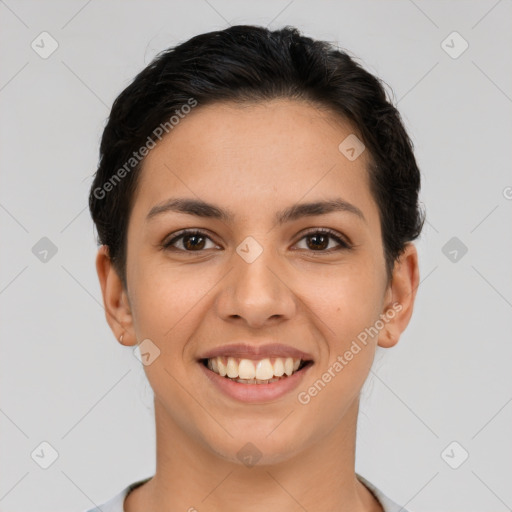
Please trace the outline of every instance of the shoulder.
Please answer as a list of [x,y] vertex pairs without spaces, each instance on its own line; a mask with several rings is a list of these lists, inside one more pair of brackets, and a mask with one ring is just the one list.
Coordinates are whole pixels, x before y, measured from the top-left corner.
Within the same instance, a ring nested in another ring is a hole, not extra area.
[[365,478],[360,475],[356,473],[357,478],[368,488],[379,502],[383,508],[384,512],[408,512],[407,510],[393,501],[387,496],[379,489]]
[[123,507],[126,496],[134,489],[139,486],[143,484],[152,478],[152,476],[141,480],[139,480],[130,484],[123,489],[108,500],[101,504],[97,505],[93,508],[86,510],[82,512],[125,512]]

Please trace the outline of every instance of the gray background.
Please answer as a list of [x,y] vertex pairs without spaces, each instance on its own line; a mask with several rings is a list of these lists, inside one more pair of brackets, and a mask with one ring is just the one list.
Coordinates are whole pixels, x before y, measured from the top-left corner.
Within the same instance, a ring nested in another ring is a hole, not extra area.
[[[80,511],[108,499],[134,480],[154,474],[155,455],[151,390],[132,349],[118,345],[105,321],[95,266],[95,233],[87,208],[87,196],[97,161],[99,139],[113,99],[157,52],[199,33],[242,23],[268,25],[275,29],[290,23],[312,37],[336,41],[391,86],[414,144],[423,179],[421,198],[427,209],[427,224],[419,242],[421,281],[413,318],[396,348],[380,350],[364,390],[357,442],[357,471],[410,511],[512,511],[512,444],[510,429],[512,417],[511,326],[512,290],[511,189],[512,81],[511,67],[512,7],[510,0],[494,1],[254,1],[197,0],[188,2],[108,1],[26,1],[0,0],[1,67],[0,72],[1,187],[0,192],[1,250],[0,279],[1,398],[0,409],[0,511]],[[30,45],[46,30],[60,46],[45,60]],[[58,459],[46,470],[38,465],[51,453],[47,447],[38,460],[43,440],[58,452]],[[41,262],[41,245],[45,236],[58,248]],[[464,41],[449,35],[455,31],[468,42],[469,48],[455,59],[446,52],[459,53]],[[459,463],[464,449],[470,456],[457,470],[447,465]],[[453,440],[460,446],[441,455]],[[459,247],[446,245],[454,236]],[[469,249],[462,257],[461,243]]]

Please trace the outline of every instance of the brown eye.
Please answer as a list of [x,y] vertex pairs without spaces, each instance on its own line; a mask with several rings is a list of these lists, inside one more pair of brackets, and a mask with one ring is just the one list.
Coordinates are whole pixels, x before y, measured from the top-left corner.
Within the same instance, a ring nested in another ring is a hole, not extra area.
[[[306,249],[315,252],[331,252],[343,249],[350,249],[350,245],[334,232],[330,230],[318,229],[305,234],[301,240],[307,240],[306,245]],[[329,246],[332,239],[338,244],[338,248],[335,247],[328,250],[326,250]]]
[[316,233],[318,234],[309,235],[304,238],[309,239],[310,243],[311,242],[308,246],[309,248],[314,249],[325,249],[328,247],[329,243],[329,238],[331,237],[320,233]]
[[[208,240],[211,242],[210,238],[200,231],[183,231],[183,232],[169,241],[164,243],[163,248],[171,250],[175,249],[184,252],[200,252],[205,249]],[[215,246],[212,241],[213,246]]]
[[204,248],[205,242],[205,238],[200,235],[186,235],[182,237],[183,241],[183,245],[187,250],[202,249]]

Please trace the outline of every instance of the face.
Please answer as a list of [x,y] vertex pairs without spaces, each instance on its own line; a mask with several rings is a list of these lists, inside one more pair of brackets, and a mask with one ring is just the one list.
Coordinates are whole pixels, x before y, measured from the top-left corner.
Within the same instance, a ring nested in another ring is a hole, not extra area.
[[[186,432],[189,438],[226,460],[237,461],[237,452],[245,442],[252,442],[263,454],[262,464],[284,460],[312,445],[342,423],[348,411],[354,408],[371,365],[377,343],[390,345],[407,323],[410,307],[388,314],[394,303],[408,292],[413,299],[414,272],[408,271],[403,288],[392,289],[387,283],[378,208],[369,190],[367,150],[351,162],[337,147],[354,130],[333,115],[302,102],[279,100],[249,105],[218,104],[196,108],[148,154],[144,163],[127,232],[127,290],[122,291],[125,314],[114,312],[123,327],[125,344],[148,340],[161,351],[156,359],[144,368],[155,395],[155,406],[172,426]],[[212,349],[235,342],[258,346],[276,342],[303,351],[313,361],[292,389],[278,397],[249,402],[225,394],[207,375],[208,370],[197,359]],[[225,217],[195,215],[170,208],[168,202],[178,198],[203,201],[227,213]],[[346,207],[329,210],[290,207],[336,200]],[[182,236],[184,228],[196,232]]]

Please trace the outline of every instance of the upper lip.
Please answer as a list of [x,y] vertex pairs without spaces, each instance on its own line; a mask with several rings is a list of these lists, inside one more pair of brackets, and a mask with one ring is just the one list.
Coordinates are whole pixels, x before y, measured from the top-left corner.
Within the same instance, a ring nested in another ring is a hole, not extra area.
[[311,355],[294,347],[277,343],[270,343],[261,345],[251,345],[247,343],[236,343],[234,344],[229,344],[217,347],[203,353],[198,359],[207,359],[219,356],[229,356],[238,358],[259,359],[274,357],[290,357],[307,361],[313,360]]

